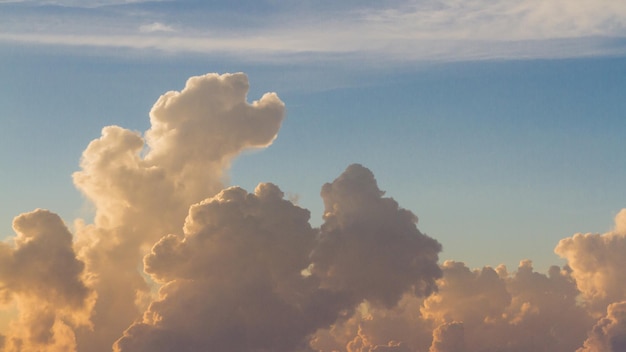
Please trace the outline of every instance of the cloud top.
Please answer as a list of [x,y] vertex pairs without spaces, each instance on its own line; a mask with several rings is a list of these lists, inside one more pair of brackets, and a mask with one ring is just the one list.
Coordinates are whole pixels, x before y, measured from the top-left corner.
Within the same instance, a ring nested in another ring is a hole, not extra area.
[[223,189],[231,161],[241,152],[250,148],[261,148],[270,145],[276,137],[284,116],[284,105],[275,93],[269,93],[252,103],[246,102],[249,86],[247,76],[238,74],[208,74],[190,78],[182,90],[167,92],[158,99],[150,113],[151,127],[144,135],[116,126],[104,127],[101,137],[91,142],[83,153],[80,170],[73,175],[75,185],[94,204],[96,211],[94,224],[81,227],[77,234],[79,249],[94,280],[92,285],[99,295],[91,319],[95,326],[93,331],[83,331],[77,341],[93,351],[109,351],[112,344],[133,321],[137,320],[151,299],[149,283],[138,269],[141,265],[141,259],[148,249],[165,234],[180,232],[190,205],[215,195]]

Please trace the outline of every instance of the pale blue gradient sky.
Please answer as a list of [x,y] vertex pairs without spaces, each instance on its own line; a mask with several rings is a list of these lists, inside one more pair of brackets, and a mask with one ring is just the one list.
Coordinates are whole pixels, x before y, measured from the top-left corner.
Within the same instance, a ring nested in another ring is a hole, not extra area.
[[298,6],[282,1],[249,2],[193,1],[148,2],[100,1],[101,7],[75,7],[76,2],[0,2],[0,236],[12,236],[11,218],[40,206],[60,214],[69,224],[77,217],[89,217],[90,211],[72,185],[71,173],[77,170],[80,153],[104,126],[114,124],[144,132],[149,126],[148,111],[161,93],[182,88],[187,77],[208,72],[247,72],[251,83],[250,102],[268,91],[276,91],[287,106],[288,116],[274,144],[269,149],[242,156],[232,168],[232,182],[251,190],[259,182],[273,182],[298,199],[299,204],[311,210],[314,224],[321,223],[322,205],[318,194],[323,183],[331,181],[350,163],[359,162],[373,170],[382,189],[420,217],[419,227],[445,246],[441,258],[465,261],[470,266],[506,264],[514,268],[521,259],[532,259],[539,270],[562,262],[551,252],[559,239],[577,232],[604,232],[611,228],[613,216],[626,204],[626,164],[624,154],[626,127],[626,5],[600,1],[490,1],[395,1],[380,5],[376,2],[300,2]]

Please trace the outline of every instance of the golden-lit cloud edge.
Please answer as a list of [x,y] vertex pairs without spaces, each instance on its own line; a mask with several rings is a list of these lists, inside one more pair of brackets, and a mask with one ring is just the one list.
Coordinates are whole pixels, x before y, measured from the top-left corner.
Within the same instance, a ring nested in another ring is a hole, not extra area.
[[481,351],[540,351],[561,352],[618,351],[626,347],[626,273],[626,208],[617,214],[613,230],[604,234],[577,234],[558,243],[554,251],[568,262],[564,267],[552,266],[546,274],[534,271],[531,260],[523,260],[513,272],[502,266],[471,269],[459,261],[438,262],[442,244],[418,230],[417,217],[381,191],[371,170],[355,163],[320,189],[325,213],[321,227],[310,226],[310,212],[287,200],[277,184],[260,183],[252,193],[238,187],[226,187],[230,162],[246,149],[267,147],[276,139],[285,114],[285,105],[275,93],[265,93],[258,101],[247,102],[249,84],[245,73],[203,75],[189,78],[183,90],[164,93],[150,110],[150,127],[144,134],[109,125],[84,151],[73,183],[96,208],[93,224],[77,221],[73,235],[58,215],[41,209],[15,217],[12,243],[0,243],[0,300],[9,309],[17,306],[17,312],[0,338],[3,351],[147,351],[197,350],[365,352],[382,351],[476,352]]

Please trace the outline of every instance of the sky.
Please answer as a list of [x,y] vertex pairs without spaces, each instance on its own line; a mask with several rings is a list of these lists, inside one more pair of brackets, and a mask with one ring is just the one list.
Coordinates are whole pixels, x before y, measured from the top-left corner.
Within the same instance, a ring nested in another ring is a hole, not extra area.
[[1,342],[6,351],[111,351],[161,351],[186,346],[187,350],[306,351],[618,351],[625,341],[626,279],[620,269],[626,262],[624,135],[626,131],[626,5],[616,1],[459,0],[325,1],[24,1],[0,1],[0,239]]

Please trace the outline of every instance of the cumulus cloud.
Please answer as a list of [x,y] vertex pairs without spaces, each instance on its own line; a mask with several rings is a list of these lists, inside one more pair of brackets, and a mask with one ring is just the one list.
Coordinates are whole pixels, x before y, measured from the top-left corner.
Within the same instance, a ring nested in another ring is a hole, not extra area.
[[120,351],[171,351],[170,344],[185,346],[188,350],[293,351],[306,347],[303,337],[315,331],[318,326],[331,323],[336,313],[325,313],[317,300],[326,299],[321,292],[314,291],[316,284],[314,279],[300,274],[308,265],[308,254],[312,247],[315,233],[308,223],[310,213],[283,199],[283,193],[273,184],[260,184],[252,195],[239,188],[229,188],[216,196],[191,207],[185,226],[185,237],[170,235],[162,238],[145,258],[146,270],[155,280],[167,283],[160,291],[160,298],[151,304],[142,323],[134,324],[117,344]]
[[585,299],[585,303],[598,315],[603,314],[610,303],[622,301],[626,296],[626,273],[623,269],[626,265],[626,208],[616,214],[614,230],[604,234],[577,234],[572,237],[561,240],[555,249],[555,253],[567,260],[578,287]]
[[[155,351],[168,350],[164,335],[169,343],[190,346],[190,350],[292,351],[307,349],[311,335],[318,330],[351,315],[356,305],[366,300],[392,307],[403,293],[409,291],[420,295],[429,294],[440,271],[436,263],[440,244],[416,230],[414,216],[401,208],[390,198],[382,198],[371,171],[359,165],[352,165],[334,182],[324,186],[322,193],[330,212],[325,216],[326,222],[321,229],[313,229],[309,223],[309,212],[292,204],[274,184],[260,184],[252,195],[239,188],[230,188],[209,199],[192,206],[184,226],[184,237],[170,235],[162,238],[145,258],[146,272],[159,282],[165,283],[158,299],[150,305],[141,322],[130,327],[116,345],[119,351]],[[349,253],[331,252],[331,241],[344,240],[344,247],[351,248]],[[401,344],[387,344],[371,351],[400,351]],[[388,243],[390,250],[374,253],[382,241]],[[364,259],[371,263],[369,268],[357,268]],[[405,250],[399,257],[392,254],[403,245]],[[366,278],[363,273],[374,268],[378,271]],[[346,277],[330,276],[332,270]],[[376,222],[380,222],[379,227],[370,227]],[[341,262],[339,256],[350,260]]]
[[96,211],[94,224],[78,225],[77,246],[92,278],[91,284],[99,292],[92,318],[94,329],[81,331],[78,337],[79,346],[95,351],[110,350],[112,344],[131,323],[137,319],[150,299],[150,288],[138,267],[145,252],[164,234],[180,232],[189,206],[201,200],[214,195],[222,189],[231,160],[245,149],[266,147],[275,139],[284,115],[284,105],[274,93],[267,93],[259,101],[247,103],[248,81],[244,73],[223,75],[209,74],[190,78],[181,92],[167,92],[157,100],[150,113],[151,127],[144,135],[116,126],[105,127],[100,138],[92,141],[82,155],[81,170],[73,174],[75,186],[95,205]]
[[463,323],[455,322],[450,323],[445,323],[436,328],[433,332],[433,340],[429,352],[466,352],[465,344]]
[[626,350],[626,301],[613,303],[608,306],[606,316],[600,319],[589,333],[589,335],[582,348],[578,349],[577,352],[595,352],[599,351],[606,352],[616,352]]
[[73,327],[88,325],[87,312],[90,307],[92,293],[83,280],[84,263],[78,259],[73,249],[72,235],[58,215],[45,210],[38,209],[32,212],[23,214],[14,219],[13,228],[17,235],[13,238],[14,246],[0,242],[0,283],[3,298],[8,301],[15,300],[20,311],[18,320],[13,322],[5,339],[5,350],[10,351],[54,351],[71,350],[75,347]]
[[378,346],[389,346],[394,343],[410,351],[530,351],[561,352],[574,351],[583,344],[586,333],[594,324],[594,318],[578,304],[578,292],[568,270],[552,267],[547,275],[535,272],[529,261],[523,261],[515,272],[509,273],[504,267],[475,269],[470,269],[462,263],[449,261],[442,264],[443,277],[437,281],[438,291],[427,297],[417,297],[411,294],[405,294],[396,306],[391,309],[362,304],[350,319],[335,324],[329,329],[319,330],[311,344],[318,351],[346,350],[367,351]]
[[428,295],[435,290],[435,280],[442,275],[437,263],[441,245],[435,240],[421,233],[416,227],[417,217],[408,210],[400,208],[395,200],[383,196],[384,192],[379,189],[371,171],[356,164],[349,167],[335,182],[324,184],[321,194],[325,206],[324,223],[321,228],[318,245],[312,255],[313,272],[321,277],[324,286],[332,289],[351,291],[355,297],[366,299],[373,303],[391,307],[395,305],[405,291],[411,290],[418,295]]
[[167,92],[158,99],[150,113],[151,126],[144,134],[110,125],[84,150],[79,171],[72,176],[76,186],[95,207],[94,223],[75,221],[75,237],[56,214],[41,209],[15,217],[13,243],[0,243],[0,304],[17,308],[17,313],[0,336],[0,349],[7,352],[54,351],[218,351],[348,352],[415,351],[448,352],[520,351],[559,352],[622,351],[625,347],[626,283],[626,208],[616,216],[614,229],[606,234],[577,234],[559,242],[554,251],[567,260],[567,265],[551,267],[545,274],[535,271],[530,260],[522,260],[514,272],[503,266],[472,269],[458,261],[438,262],[442,244],[418,230],[417,216],[381,191],[372,172],[361,164],[350,165],[338,178],[322,186],[323,222],[319,228],[310,225],[310,212],[289,201],[277,185],[261,182],[252,194],[239,187],[226,187],[229,165],[245,149],[267,147],[274,141],[284,117],[284,103],[272,92],[251,103],[247,102],[248,81],[244,73],[191,77],[180,92]]
[[[180,232],[189,206],[217,193],[223,188],[231,161],[243,150],[266,147],[273,142],[284,117],[284,105],[275,93],[268,93],[252,103],[247,102],[248,81],[244,73],[219,75],[211,74],[190,78],[181,92],[167,92],[159,98],[150,112],[151,128],[143,134],[116,126],[103,127],[101,137],[90,143],[80,159],[81,170],[73,175],[75,185],[96,208],[93,224],[77,221],[75,241],[56,217],[56,224],[47,213],[25,214],[15,220],[17,250],[15,254],[8,246],[0,247],[3,277],[2,298],[20,293],[18,325],[31,327],[29,333],[16,340],[9,334],[7,344],[13,348],[24,348],[23,339],[29,339],[39,343],[60,343],[62,333],[69,330],[73,346],[82,351],[110,351],[113,343],[133,321],[138,319],[151,300],[151,283],[142,275],[141,258],[163,234]],[[90,324],[74,324],[69,318],[57,319],[57,307],[84,308],[87,292],[96,291],[83,318]],[[43,233],[63,233],[62,242],[65,247],[53,246],[53,238],[37,234],[39,230]],[[32,297],[43,297],[52,302],[50,306],[35,304]],[[75,263],[69,259],[75,252],[78,259]],[[79,272],[83,281],[72,281]],[[67,343],[60,350],[74,350]],[[80,288],[82,295],[71,296]],[[49,271],[61,267],[63,272]]]
[[424,304],[422,312],[426,318],[432,319],[439,324],[462,322],[466,347],[470,351],[488,348],[510,351],[521,350],[544,351],[572,351],[582,342],[580,336],[584,336],[592,321],[588,314],[577,305],[578,292],[567,270],[552,267],[548,275],[536,272],[532,268],[530,261],[522,261],[516,272],[509,274],[503,266],[495,269],[487,267],[477,270],[470,270],[461,263],[444,263],[444,277],[440,283],[440,294],[429,298]]

